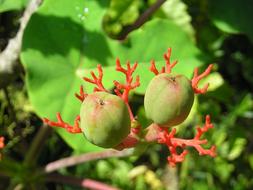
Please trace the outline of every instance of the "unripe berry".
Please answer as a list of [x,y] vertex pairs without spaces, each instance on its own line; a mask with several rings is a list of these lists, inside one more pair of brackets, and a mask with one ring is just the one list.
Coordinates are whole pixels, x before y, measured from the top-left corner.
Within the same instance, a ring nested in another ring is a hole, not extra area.
[[81,107],[80,118],[81,116],[80,126],[86,138],[92,143],[98,146],[105,148],[111,148],[121,143],[123,139],[127,137],[130,132],[130,127],[131,123],[129,114],[128,109],[124,101],[120,97],[104,92],[96,92],[87,96],[83,102]]
[[144,99],[144,104],[145,110],[147,117],[153,120],[157,124],[164,127],[168,127],[180,124],[186,119],[191,109],[194,99],[194,93],[191,85],[191,81],[182,75],[177,75],[164,73],[158,75],[152,79],[147,88]]

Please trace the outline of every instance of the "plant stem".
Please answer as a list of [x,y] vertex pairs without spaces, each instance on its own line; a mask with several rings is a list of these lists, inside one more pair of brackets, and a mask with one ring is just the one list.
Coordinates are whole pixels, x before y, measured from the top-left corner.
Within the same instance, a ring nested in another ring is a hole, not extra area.
[[91,179],[83,179],[70,176],[65,176],[58,174],[50,174],[46,177],[46,181],[50,182],[54,182],[66,184],[87,188],[94,190],[119,190],[119,189],[108,185],[101,182],[96,181]]
[[[6,47],[0,54],[0,80],[4,80],[6,81],[3,82],[8,83],[10,76],[15,76],[16,74],[14,69],[18,63],[17,62],[20,53],[22,42],[23,34],[27,24],[31,16],[37,9],[42,1],[43,0],[30,0],[29,4],[27,6],[21,19],[20,20],[20,26],[18,31],[15,37],[11,39]],[[6,85],[8,84],[3,84]],[[1,84],[2,81],[0,83]]]
[[11,101],[7,87],[4,87],[3,90],[5,96],[8,104],[9,110],[11,117],[12,120],[16,123],[17,123],[17,120],[14,107]]
[[133,153],[133,149],[126,149],[122,151],[120,151],[109,149],[111,150],[107,150],[99,152],[91,153],[87,153],[77,156],[73,156],[57,160],[47,164],[44,168],[44,172],[46,173],[50,173],[59,169],[67,167],[72,166],[85,162],[90,161],[107,158],[114,157],[123,157],[131,155]]
[[42,149],[44,143],[47,139],[47,137],[51,131],[51,129],[50,127],[46,125],[42,125],[34,138],[28,151],[24,160],[24,163],[31,165],[33,165],[36,161],[39,154]]
[[156,3],[155,3],[151,6],[141,15],[140,16],[133,24],[125,28],[118,38],[120,40],[121,40],[125,39],[128,34],[134,30],[142,26],[154,12],[158,9],[159,9],[159,7],[167,0],[157,0]]

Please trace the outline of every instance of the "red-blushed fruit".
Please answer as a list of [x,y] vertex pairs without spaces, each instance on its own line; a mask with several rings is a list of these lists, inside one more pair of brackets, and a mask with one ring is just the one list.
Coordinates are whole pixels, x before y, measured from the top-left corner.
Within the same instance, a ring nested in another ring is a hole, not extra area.
[[151,119],[155,123],[161,126],[166,127],[170,127],[182,123],[187,117],[190,111],[193,104],[194,98],[194,92],[191,85],[191,81],[183,75],[179,75],[163,73],[158,75],[152,79],[147,88],[144,99],[144,104],[145,110],[147,117]]
[[80,126],[86,138],[92,143],[98,146],[105,148],[112,148],[121,143],[127,136],[130,132],[130,127],[131,123],[129,114],[128,109],[124,101],[119,97],[106,92],[96,92],[87,96],[83,102],[81,107],[80,116],[81,117]]

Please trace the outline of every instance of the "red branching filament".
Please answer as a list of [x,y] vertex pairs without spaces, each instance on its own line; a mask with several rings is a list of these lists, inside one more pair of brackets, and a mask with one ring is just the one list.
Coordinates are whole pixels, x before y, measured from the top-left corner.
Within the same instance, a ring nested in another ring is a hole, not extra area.
[[[132,75],[135,70],[136,70],[138,63],[137,65],[137,61],[131,68],[130,63],[131,62],[127,62],[127,69],[125,69],[121,66],[120,61],[118,58],[116,61],[116,71],[123,72],[121,73],[125,74],[126,80],[126,84],[121,84],[117,81],[114,81],[115,87],[116,87],[115,92],[118,96],[120,96],[127,104],[128,100],[128,97],[130,90],[134,89],[140,85],[140,81],[139,76],[136,76],[136,79],[134,83],[132,85],[133,79]],[[122,90],[123,90],[123,93],[119,92]]]
[[210,64],[207,68],[203,73],[199,75],[198,72],[198,68],[195,68],[194,71],[194,75],[191,81],[192,83],[192,87],[195,93],[198,94],[202,94],[206,93],[207,89],[208,89],[209,83],[208,83],[201,89],[198,88],[198,84],[200,80],[208,75],[209,75],[210,71],[211,72],[213,65],[214,64]]
[[[123,72],[121,73],[125,74],[126,83],[124,84],[119,83],[118,81],[114,81],[115,88],[116,86],[115,92],[118,96],[122,98],[128,107],[128,111],[129,111],[132,122],[134,119],[134,117],[128,102],[129,92],[134,89],[140,85],[140,81],[139,76],[136,76],[135,82],[133,84],[133,77],[132,75],[135,70],[136,70],[138,63],[137,65],[137,61],[131,68],[130,63],[131,62],[127,62],[127,69],[125,69],[122,67],[119,59],[116,59],[116,71]],[[124,90],[123,91],[123,92],[120,91]]]
[[97,65],[98,74],[98,78],[93,71],[90,72],[92,76],[93,79],[90,79],[86,77],[83,77],[84,80],[88,82],[96,85],[97,87],[94,88],[94,92],[99,91],[103,91],[107,92],[107,91],[103,85],[102,82],[103,76],[103,72],[102,68],[100,64]]
[[4,137],[0,137],[0,149],[3,149],[5,145],[4,142],[5,138]]
[[83,88],[82,84],[80,87],[80,91],[78,95],[78,93],[75,93],[76,98],[77,98],[82,102],[83,102],[85,98],[86,98],[88,94],[85,93],[83,89]]
[[74,121],[74,125],[72,126],[69,124],[63,121],[61,116],[60,113],[57,113],[57,119],[58,121],[56,122],[48,120],[50,119],[45,118],[43,119],[44,123],[49,124],[47,125],[57,127],[64,128],[70,133],[80,133],[82,132],[80,127],[79,126],[80,119],[80,115],[77,116]]
[[175,138],[174,136],[176,132],[175,128],[170,132],[169,133],[167,128],[160,128],[160,131],[158,135],[158,143],[165,144],[166,144],[169,150],[171,155],[167,157],[168,161],[168,162],[171,166],[175,166],[177,162],[183,162],[188,152],[187,150],[183,150],[183,152],[179,154],[177,153],[176,148],[178,147],[182,147],[180,148],[185,149],[186,146],[190,146],[195,148],[199,153],[199,155],[208,155],[212,157],[216,157],[216,148],[217,147],[213,146],[209,149],[204,149],[201,145],[208,143],[207,139],[200,139],[202,135],[206,132],[211,128],[213,128],[213,124],[211,122],[209,114],[208,116],[207,114],[205,124],[202,128],[198,127],[197,132],[194,138],[192,139],[187,139]]
[[[0,149],[3,149],[5,147],[5,143],[4,142],[5,138],[1,136],[0,137]],[[0,152],[0,161],[2,158],[2,156]]]
[[151,61],[150,71],[154,73],[156,75],[163,73],[169,73],[167,74],[171,73],[172,68],[176,65],[178,61],[176,60],[175,62],[174,60],[172,64],[170,60],[171,56],[171,53],[172,49],[170,48],[169,47],[167,53],[164,54],[164,58],[166,62],[166,66],[164,68],[164,65],[159,73],[158,69],[156,67],[155,62],[156,61],[152,60]]

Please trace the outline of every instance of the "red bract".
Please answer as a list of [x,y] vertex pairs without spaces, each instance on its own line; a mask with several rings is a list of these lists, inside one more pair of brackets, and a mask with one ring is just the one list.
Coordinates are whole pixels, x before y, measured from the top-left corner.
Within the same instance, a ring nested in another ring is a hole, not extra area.
[[80,91],[78,95],[78,93],[75,93],[76,98],[78,98],[82,103],[83,101],[87,96],[88,94],[85,93],[83,89],[83,88],[82,84],[80,87]]
[[64,128],[70,133],[80,133],[82,132],[79,126],[80,117],[79,115],[75,118],[74,123],[74,125],[72,126],[69,124],[63,121],[61,116],[60,113],[57,113],[57,117],[58,121],[56,122],[48,120],[50,119],[44,118],[43,121],[50,126],[52,126]]
[[[183,161],[188,151],[184,149],[189,146],[194,148],[198,151],[200,155],[208,155],[214,157],[215,155],[215,146],[213,146],[209,149],[205,149],[201,146],[207,143],[207,139],[200,139],[204,133],[213,127],[209,116],[206,116],[206,120],[205,124],[202,128],[198,127],[196,135],[193,139],[184,139],[175,137],[176,129],[172,129],[168,127],[164,128],[165,127],[156,123],[153,123],[148,127],[144,129],[134,116],[129,104],[129,93],[140,85],[140,79],[138,74],[134,80],[133,74],[138,66],[137,62],[131,66],[129,61],[126,64],[126,68],[123,68],[118,58],[116,61],[116,71],[123,73],[125,76],[125,83],[121,83],[115,80],[113,82],[115,86],[114,92],[122,99],[127,106],[131,122],[131,130],[129,134],[120,144],[115,147],[110,147],[119,150],[126,148],[134,147],[138,144],[143,142],[146,143],[151,143],[156,142],[160,144],[165,144],[168,148],[170,152],[170,156],[168,156],[168,161],[171,166],[174,166],[178,163]],[[75,120],[73,126],[63,121],[59,112],[57,115],[58,122],[51,121],[44,117],[44,121],[47,125],[64,128],[71,133],[79,133],[83,132],[79,126],[80,118],[79,114]],[[198,70],[196,67],[192,80],[187,79],[191,90],[193,94],[205,93],[208,87],[208,83],[201,89],[198,88],[199,81],[210,73],[213,65],[209,65],[207,69],[202,74],[198,74]],[[100,64],[97,66],[98,74],[97,76],[93,71],[91,73],[92,79],[86,77],[82,78],[87,82],[94,84],[94,92],[103,92],[110,93],[110,91],[104,87],[102,80],[103,80],[103,70]],[[164,53],[165,65],[159,72],[156,67],[155,60],[151,61],[150,71],[157,75],[159,75],[163,73],[170,74],[172,78],[173,79],[174,75],[171,75],[171,70],[177,63],[177,61],[170,62],[171,54],[171,49],[170,47],[165,55]],[[80,86],[80,92],[75,94],[76,98],[83,102],[84,102],[89,95],[85,93],[82,86]],[[182,153],[177,153],[176,148],[179,147],[182,149]]]
[[213,157],[215,157],[216,153],[215,152],[215,146],[213,146],[209,149],[205,149],[200,145],[206,144],[208,141],[205,139],[200,139],[202,135],[206,132],[211,128],[213,128],[213,124],[211,122],[210,117],[211,116],[207,115],[205,124],[202,128],[198,127],[197,129],[197,133],[193,139],[187,139],[175,138],[174,136],[176,132],[175,128],[170,132],[169,133],[167,128],[160,128],[160,132],[158,134],[158,143],[162,144],[166,144],[169,150],[171,155],[169,156],[168,157],[168,161],[171,166],[175,166],[177,162],[182,162],[188,152],[187,150],[183,150],[183,152],[179,154],[177,153],[176,148],[178,147],[182,147],[180,148],[185,149],[185,147],[190,146],[194,147],[199,153],[199,155],[209,155]]
[[[116,89],[114,90],[116,94],[124,100],[128,107],[128,108],[130,115],[131,120],[134,120],[134,117],[130,107],[128,101],[129,92],[134,89],[140,85],[139,76],[136,76],[136,81],[132,85],[133,79],[132,75],[135,70],[136,70],[137,64],[138,66],[137,62],[134,64],[132,68],[131,69],[130,62],[127,62],[127,69],[125,69],[121,66],[120,61],[118,58],[116,61],[116,71],[123,72],[121,73],[125,74],[126,80],[126,84],[122,84],[117,81],[114,81],[114,86],[115,84]],[[123,90],[122,94],[121,91],[121,90]]]
[[84,80],[97,86],[97,87],[94,88],[94,92],[99,91],[103,91],[107,92],[107,91],[104,87],[102,83],[103,76],[103,72],[102,68],[100,64],[98,64],[97,67],[98,73],[98,77],[95,75],[93,71],[90,72],[92,76],[93,79],[90,79],[86,77],[83,77]]
[[5,144],[4,143],[4,137],[0,137],[0,149],[4,148]]
[[167,74],[171,73],[172,68],[176,65],[178,61],[176,60],[177,61],[173,61],[173,63],[170,62],[171,54],[172,49],[170,48],[169,47],[167,53],[164,54],[164,58],[166,62],[166,66],[164,68],[163,66],[160,72],[159,72],[156,67],[155,62],[156,61],[152,60],[151,61],[150,71],[154,73],[156,75],[163,73],[169,73]]
[[198,68],[195,68],[194,73],[194,75],[192,79],[192,87],[195,93],[197,94],[201,94],[206,93],[207,89],[209,85],[209,83],[207,84],[201,89],[198,88],[198,84],[201,79],[205,77],[210,73],[213,66],[211,63],[208,67],[202,74],[198,75]]
[[[0,149],[3,149],[5,147],[4,140],[5,140],[4,137],[0,137]],[[0,152],[0,161],[2,157],[1,153]]]

